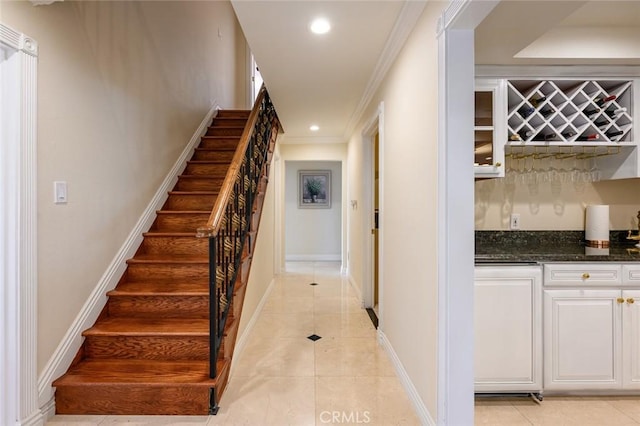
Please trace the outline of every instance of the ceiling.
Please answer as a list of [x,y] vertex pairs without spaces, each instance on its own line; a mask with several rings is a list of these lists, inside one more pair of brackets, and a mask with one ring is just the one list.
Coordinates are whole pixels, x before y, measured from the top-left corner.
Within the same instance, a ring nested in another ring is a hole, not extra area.
[[[344,142],[361,116],[365,106],[424,8],[424,2],[412,0],[357,1],[295,0],[232,0],[232,4],[285,129],[284,143],[317,143]],[[576,1],[539,1],[505,0],[499,3],[476,30],[476,63],[497,65],[552,64],[617,64],[640,65],[640,1]],[[309,31],[310,22],[317,17],[323,17],[331,21],[332,29],[328,34],[316,35]],[[316,133],[308,129],[313,123],[321,127]]]

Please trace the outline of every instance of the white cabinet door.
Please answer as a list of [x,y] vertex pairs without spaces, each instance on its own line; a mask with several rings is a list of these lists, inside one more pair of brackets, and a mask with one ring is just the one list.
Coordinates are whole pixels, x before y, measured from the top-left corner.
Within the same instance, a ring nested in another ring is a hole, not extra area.
[[566,390],[613,389],[620,388],[622,384],[621,373],[621,304],[618,300],[621,295],[620,290],[570,290],[544,290],[544,378],[545,390]]
[[475,268],[475,384],[475,392],[503,392],[542,391],[541,308],[541,268],[537,266],[519,266],[485,267],[480,266]]
[[640,290],[626,290],[621,293],[624,300],[622,306],[623,332],[623,388],[628,389],[640,389]]

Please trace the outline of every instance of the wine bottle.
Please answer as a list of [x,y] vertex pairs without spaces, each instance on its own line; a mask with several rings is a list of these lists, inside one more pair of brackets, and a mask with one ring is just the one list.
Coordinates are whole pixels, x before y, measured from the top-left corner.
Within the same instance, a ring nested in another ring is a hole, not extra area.
[[588,110],[586,108],[583,112],[584,114],[589,117],[599,112],[600,112],[601,109],[599,108],[593,108]]
[[594,103],[600,107],[602,106],[607,102],[609,102],[614,100],[618,97],[616,95],[612,95],[610,96],[606,96],[608,97],[601,96],[594,99]]
[[519,114],[525,119],[535,112],[535,108],[531,107],[524,106],[519,110]]
[[604,134],[609,138],[610,138],[621,135],[625,132],[621,130],[613,131],[615,130],[613,130],[606,133]]
[[518,133],[521,139],[521,140],[525,140],[532,136],[533,134],[534,133],[530,130],[522,130]]
[[605,126],[609,124],[609,121],[605,119],[602,119],[595,121],[593,124],[598,127],[602,127]]
[[570,130],[560,134],[566,139],[568,139],[572,137],[577,133],[575,132]]
[[599,134],[593,133],[594,134],[582,135],[577,138],[578,141],[587,141],[598,140],[599,138]]
[[544,140],[547,141],[552,140],[557,138],[557,134],[555,133],[549,133],[544,135]]
[[624,108],[612,109],[605,110],[605,113],[610,117],[613,119],[617,118],[620,114],[626,112],[627,110],[627,108],[625,106]]
[[555,109],[551,107],[548,108],[544,110],[541,110],[540,112],[545,118],[550,115],[554,113],[555,113]]
[[545,96],[541,97],[532,98],[528,101],[535,107],[537,107],[544,102],[547,98],[548,97]]
[[522,140],[520,135],[516,133],[512,134],[511,134],[509,138],[510,141],[520,141]]

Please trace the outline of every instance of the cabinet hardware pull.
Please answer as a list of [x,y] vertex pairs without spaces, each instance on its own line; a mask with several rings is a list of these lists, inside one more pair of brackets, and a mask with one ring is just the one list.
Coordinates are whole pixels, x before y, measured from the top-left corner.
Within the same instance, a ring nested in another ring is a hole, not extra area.
[[582,278],[585,279],[586,279],[590,278],[590,274],[585,272],[585,273],[582,274]]
[[621,297],[618,297],[617,299],[617,303],[621,304],[624,303],[625,299]]
[[628,298],[627,301],[628,304],[633,304],[635,302],[634,298]]
[[496,162],[495,165],[495,167],[500,167],[502,166],[501,162]]

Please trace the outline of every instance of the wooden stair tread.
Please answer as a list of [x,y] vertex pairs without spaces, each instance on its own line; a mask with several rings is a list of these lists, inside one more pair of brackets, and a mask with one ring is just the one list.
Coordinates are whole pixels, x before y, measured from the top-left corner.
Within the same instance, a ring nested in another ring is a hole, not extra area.
[[217,175],[195,174],[183,174],[178,176],[178,179],[200,179],[198,180],[204,179],[219,180],[223,181],[225,178],[225,176]]
[[133,258],[126,260],[127,264],[196,264],[209,263],[208,257],[188,255],[168,254],[169,255],[157,254],[138,254]]
[[146,238],[147,237],[153,238],[154,237],[164,237],[164,238],[168,237],[179,238],[195,238],[195,232],[175,232],[153,231],[148,231],[150,232],[145,232],[141,235]]
[[196,164],[194,165],[201,164],[212,164],[216,165],[225,164],[230,164],[230,161],[226,160],[225,161],[207,160],[191,160],[187,161],[187,164]]
[[195,195],[193,196],[202,195],[208,196],[213,195],[218,195],[220,191],[169,191],[168,194],[171,195]]
[[148,282],[125,282],[118,285],[115,289],[108,292],[108,296],[194,296],[209,295],[209,288],[207,283],[189,282],[179,282],[165,283],[154,281]]
[[227,147],[222,146],[224,147],[206,148],[202,148],[198,147],[194,149],[195,151],[220,152],[235,152],[237,148]]
[[[116,384],[129,385],[145,384],[150,385],[177,384],[199,386],[215,386],[218,380],[209,378],[209,362],[197,360],[191,361],[134,360],[128,359],[86,359],[69,369],[68,373],[53,382],[53,387],[80,385]],[[219,375],[228,367],[229,361],[220,358],[217,362]]]
[[112,317],[108,317],[98,321],[93,327],[81,333],[85,336],[164,336],[209,336],[209,319],[187,319],[165,318]]
[[212,210],[158,210],[157,209],[156,214],[161,215],[174,215],[172,214],[188,215],[205,214],[205,213],[210,215],[211,211]]

